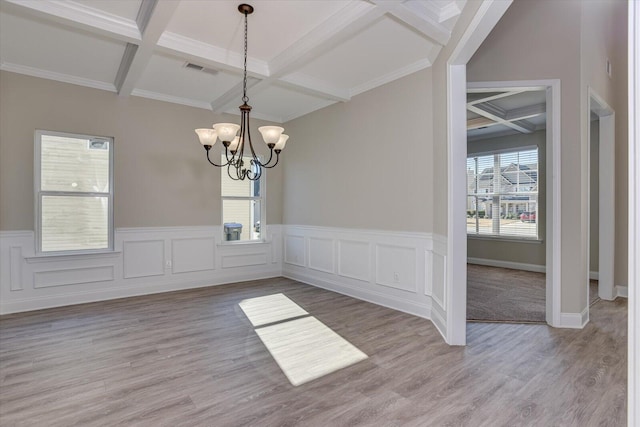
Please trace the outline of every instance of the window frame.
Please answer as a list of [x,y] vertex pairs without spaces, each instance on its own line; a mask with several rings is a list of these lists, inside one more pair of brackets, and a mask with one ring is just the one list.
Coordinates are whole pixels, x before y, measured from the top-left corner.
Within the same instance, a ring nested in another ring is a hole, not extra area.
[[[37,129],[34,135],[34,199],[35,221],[35,251],[36,257],[56,256],[65,255],[77,255],[101,253],[110,253],[114,252],[114,208],[113,204],[114,196],[114,137],[101,136],[78,133],[43,130]],[[42,137],[46,135],[83,139],[103,139],[109,141],[109,192],[86,192],[44,191],[41,188],[41,167]],[[42,251],[42,200],[44,196],[83,197],[106,197],[108,201],[108,248],[47,251]]]
[[[537,164],[537,182],[538,190],[535,192],[536,196],[536,236],[531,236],[517,235],[511,234],[507,235],[499,234],[481,234],[477,232],[471,233],[467,230],[467,238],[485,240],[491,240],[530,243],[539,243],[543,241],[540,235],[540,210],[538,209],[540,200],[540,189],[539,185],[540,179],[540,147],[537,145],[524,145],[526,146],[503,148],[492,150],[480,151],[471,153],[467,152],[466,160],[482,157],[499,155],[524,152],[529,151],[536,150]],[[478,193],[470,194],[467,186],[467,200],[471,197],[480,195],[485,193]],[[497,193],[498,197],[505,195],[510,195],[515,192],[506,192],[502,193]],[[518,194],[531,194],[534,192],[528,191],[526,192],[518,192]],[[488,195],[497,195],[493,193],[486,193]]]
[[[264,231],[266,228],[266,182],[267,168],[262,168],[262,174],[259,180],[260,190],[260,196],[224,196],[222,189],[222,176],[228,173],[227,167],[221,167],[220,196],[221,196],[220,211],[222,233],[221,234],[221,244],[225,245],[261,244],[266,242]],[[236,240],[225,240],[224,225],[224,200],[252,201],[255,200],[260,200],[260,239]],[[242,158],[246,161],[250,161],[253,157],[250,155],[246,155]],[[224,153],[220,155],[224,163],[226,160]],[[262,156],[258,156],[258,159],[262,161]]]

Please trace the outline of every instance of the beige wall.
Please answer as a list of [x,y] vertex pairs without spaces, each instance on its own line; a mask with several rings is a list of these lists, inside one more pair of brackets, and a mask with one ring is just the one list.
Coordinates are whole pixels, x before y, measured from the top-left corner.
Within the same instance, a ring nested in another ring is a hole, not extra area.
[[284,223],[289,224],[391,230],[429,232],[432,228],[433,201],[431,196],[432,180],[431,97],[431,71],[424,70],[356,96],[350,102],[335,104],[284,124],[292,142],[287,145],[287,159],[284,169]]
[[493,239],[471,237],[467,239],[467,257],[539,265],[545,266],[546,248],[545,236],[546,232],[546,183],[546,130],[541,130],[530,134],[521,134],[468,142],[467,150],[469,155],[514,148],[537,146],[538,150],[539,167],[538,220],[538,232],[543,242],[526,242],[504,241]]
[[[561,79],[562,125],[561,137],[562,221],[562,312],[580,312],[587,305],[587,240],[587,163],[589,144],[586,138],[589,120],[587,102],[587,83],[601,88],[602,96],[608,97],[612,91],[601,57],[611,57],[615,73],[625,68],[617,54],[618,46],[608,40],[617,34],[611,29],[620,23],[609,22],[614,14],[602,10],[616,10],[623,6],[621,1],[604,1],[583,2],[576,0],[554,1],[538,1],[516,0],[468,64],[467,77],[469,81],[490,81],[556,79]],[[597,44],[598,52],[586,52],[591,39],[608,39]],[[616,219],[617,227],[623,222],[622,215]],[[617,270],[616,277],[621,277],[625,272]],[[583,40],[583,36],[589,32],[595,33]],[[616,257],[626,257],[626,251]],[[623,77],[615,74],[614,81]],[[588,23],[589,28],[582,27]]]
[[[116,227],[221,225],[220,170],[207,164],[204,152],[193,130],[198,127],[207,127],[218,121],[240,121],[238,116],[217,115],[205,110],[136,97],[124,98],[109,92],[0,71],[0,230],[30,230],[34,228],[33,161],[34,129],[42,129],[114,137],[115,170],[114,181],[114,218]],[[267,223],[282,223],[282,169],[276,168],[268,171],[267,198]],[[257,127],[267,122],[253,120],[252,134],[258,135]]]

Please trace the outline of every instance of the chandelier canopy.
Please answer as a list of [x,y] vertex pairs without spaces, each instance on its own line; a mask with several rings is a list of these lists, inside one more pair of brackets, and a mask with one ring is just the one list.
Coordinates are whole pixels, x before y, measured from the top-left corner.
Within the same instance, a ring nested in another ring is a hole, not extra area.
[[[241,180],[248,179],[254,181],[260,178],[264,168],[272,168],[278,164],[280,154],[290,136],[283,134],[284,128],[276,126],[263,126],[258,128],[270,152],[268,160],[264,162],[260,160],[252,144],[250,132],[250,115],[251,107],[248,103],[249,99],[247,95],[247,53],[248,15],[254,12],[252,5],[242,4],[237,8],[244,16],[244,71],[242,104],[239,108],[241,112],[241,120],[240,125],[229,123],[217,123],[210,128],[196,129],[200,142],[205,147],[208,162],[217,167],[227,167],[227,171],[230,177],[235,180]],[[209,152],[218,139],[222,142],[225,154],[221,165],[211,160]],[[245,165],[244,156],[246,147],[248,147],[247,155],[250,155],[249,165]]]

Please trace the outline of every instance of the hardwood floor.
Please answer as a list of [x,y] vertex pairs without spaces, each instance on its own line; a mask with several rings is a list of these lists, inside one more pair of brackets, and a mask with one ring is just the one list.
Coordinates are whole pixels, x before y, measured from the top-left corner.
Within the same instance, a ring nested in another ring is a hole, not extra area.
[[[467,264],[467,319],[471,321],[533,322],[546,323],[545,319],[546,309],[546,275],[542,273],[471,264]],[[598,299],[597,281],[590,281],[589,299],[590,305],[594,304]]]
[[[448,347],[430,321],[289,280],[278,278],[238,284],[131,298],[0,317],[0,426],[357,426],[625,426],[626,409],[626,300],[599,301],[592,307],[590,323],[582,330],[560,330],[541,325],[469,323],[467,347]],[[238,305],[243,299],[282,293],[366,354],[369,359],[297,387],[290,385]]]

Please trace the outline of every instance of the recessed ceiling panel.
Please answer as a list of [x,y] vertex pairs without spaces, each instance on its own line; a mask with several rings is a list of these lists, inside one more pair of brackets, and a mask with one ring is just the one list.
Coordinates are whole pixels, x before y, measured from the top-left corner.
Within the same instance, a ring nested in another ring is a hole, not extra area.
[[96,9],[117,16],[135,21],[142,2],[142,0],[82,0],[82,5]]
[[[167,95],[209,103],[224,93],[230,88],[242,81],[242,76],[223,71],[219,71],[214,74],[185,67],[186,60],[158,54],[154,54],[137,85],[138,89]],[[242,102],[239,97],[238,103]]]
[[35,68],[40,70],[64,74],[70,76],[102,82],[113,83],[125,48],[125,43],[109,40],[83,32],[75,31],[53,23],[49,24],[42,21],[2,12],[0,16],[0,62]]
[[408,68],[419,61],[426,61],[435,47],[429,40],[392,18],[384,16],[369,27],[341,45],[312,61],[299,71],[304,74],[326,81],[335,86],[352,89]]
[[[248,49],[250,57],[265,60],[270,60],[318,25],[328,19],[350,2],[343,0],[270,1],[262,0],[251,3],[256,10],[248,17]],[[226,0],[208,1],[181,1],[166,30],[171,32],[238,53],[243,53],[244,19],[237,9],[239,2]]]
[[295,91],[277,85],[273,85],[253,95],[250,89],[248,94],[250,98],[249,104],[253,107],[253,112],[278,119],[283,122],[287,121],[332,104],[336,101],[329,100]]

